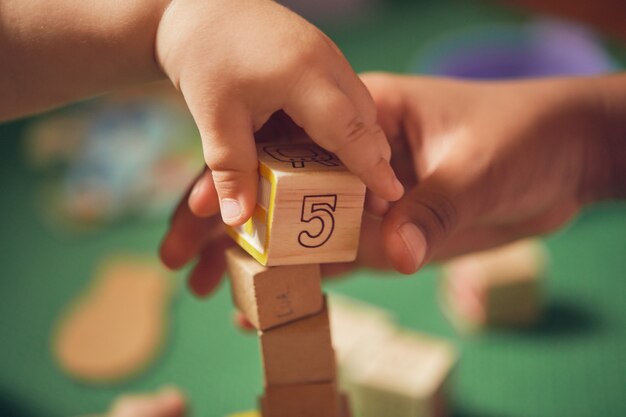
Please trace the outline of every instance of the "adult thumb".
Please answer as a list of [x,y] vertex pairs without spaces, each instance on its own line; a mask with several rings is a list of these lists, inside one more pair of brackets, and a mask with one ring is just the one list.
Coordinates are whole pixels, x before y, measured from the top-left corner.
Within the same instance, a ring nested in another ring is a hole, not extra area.
[[462,196],[468,194],[462,189],[464,185],[455,183],[454,177],[447,177],[441,173],[436,173],[431,176],[406,193],[403,198],[394,204],[384,217],[382,225],[382,237],[387,257],[394,268],[403,274],[412,274],[421,268],[438,248],[458,229],[461,217],[465,218],[470,208]]

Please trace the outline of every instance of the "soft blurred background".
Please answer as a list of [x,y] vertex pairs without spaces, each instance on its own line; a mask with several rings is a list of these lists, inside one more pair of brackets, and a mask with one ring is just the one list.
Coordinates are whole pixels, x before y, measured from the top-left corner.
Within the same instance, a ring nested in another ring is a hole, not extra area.
[[[161,351],[146,369],[123,382],[102,384],[81,383],[59,369],[51,349],[61,315],[88,286],[99,266],[114,254],[154,258],[171,209],[202,162],[198,134],[179,97],[165,86],[149,86],[80,103],[40,116],[0,125],[0,268],[0,415],[17,417],[68,416],[101,412],[121,393],[153,390],[165,384],[177,385],[189,396],[194,416],[218,416],[253,408],[261,389],[261,369],[256,337],[239,332],[232,324],[230,293],[224,284],[212,299],[195,299],[184,287],[184,271],[176,274],[173,297],[164,317],[169,329]],[[451,340],[463,355],[451,382],[452,415],[463,417],[527,416],[626,416],[626,204],[605,203],[587,209],[570,227],[544,240],[551,254],[544,315],[536,326],[522,331],[500,330],[469,336],[457,333],[438,309],[436,293],[437,267],[429,267],[412,277],[361,271],[348,279],[326,283],[329,290],[359,298],[392,311],[401,325]],[[575,23],[527,13],[496,2],[470,1],[330,0],[291,0],[283,1],[316,23],[337,43],[357,71],[381,70],[403,73],[439,74],[473,78],[503,78],[565,74],[580,75],[617,71],[626,63],[626,48]]]

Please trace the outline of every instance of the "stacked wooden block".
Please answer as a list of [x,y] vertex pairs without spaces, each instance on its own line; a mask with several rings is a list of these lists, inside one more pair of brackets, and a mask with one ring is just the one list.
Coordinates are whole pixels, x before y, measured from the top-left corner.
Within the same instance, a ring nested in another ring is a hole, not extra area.
[[261,178],[255,214],[245,225],[228,231],[240,246],[227,251],[227,261],[233,299],[236,306],[258,330],[264,369],[265,391],[259,402],[263,417],[349,417],[347,399],[338,390],[335,355],[331,340],[328,307],[321,288],[320,263],[352,261],[356,255],[365,189],[359,179],[347,171],[335,156],[309,142],[280,144],[262,144],[257,147]]

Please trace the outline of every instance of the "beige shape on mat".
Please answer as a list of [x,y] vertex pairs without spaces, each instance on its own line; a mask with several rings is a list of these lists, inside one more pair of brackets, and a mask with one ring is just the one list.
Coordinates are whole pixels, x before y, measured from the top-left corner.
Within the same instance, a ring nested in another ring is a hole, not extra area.
[[61,368],[72,376],[85,381],[96,382],[112,382],[128,378],[143,370],[157,355],[165,337],[168,321],[167,313],[172,293],[171,281],[166,273],[156,262],[141,258],[113,258],[104,263],[90,287],[76,302],[71,305],[61,319],[53,341],[54,354]]

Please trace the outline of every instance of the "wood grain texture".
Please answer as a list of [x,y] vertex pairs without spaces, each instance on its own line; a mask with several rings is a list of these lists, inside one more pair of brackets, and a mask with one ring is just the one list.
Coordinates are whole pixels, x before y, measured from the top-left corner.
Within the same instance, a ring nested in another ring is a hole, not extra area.
[[300,384],[281,386],[275,386],[267,387],[265,394],[260,400],[263,417],[345,417],[342,397],[338,391],[336,383],[332,382],[327,383],[307,384]]
[[263,265],[316,264],[334,262],[347,262],[355,259],[358,245],[365,191],[365,187],[358,177],[349,172],[334,155],[309,142],[262,144],[257,146],[261,179],[259,186],[257,209],[251,220],[241,227],[228,229],[228,233],[247,251]]
[[232,299],[235,305],[258,330],[266,330],[320,312],[323,304],[320,270],[319,265],[298,265],[267,267],[260,264],[240,247],[234,247],[226,251],[227,268],[230,279]]
[[336,377],[335,358],[331,340],[328,311],[325,304],[322,311],[314,315],[265,331],[259,331],[261,351],[265,373],[265,386],[326,382],[334,381]]

